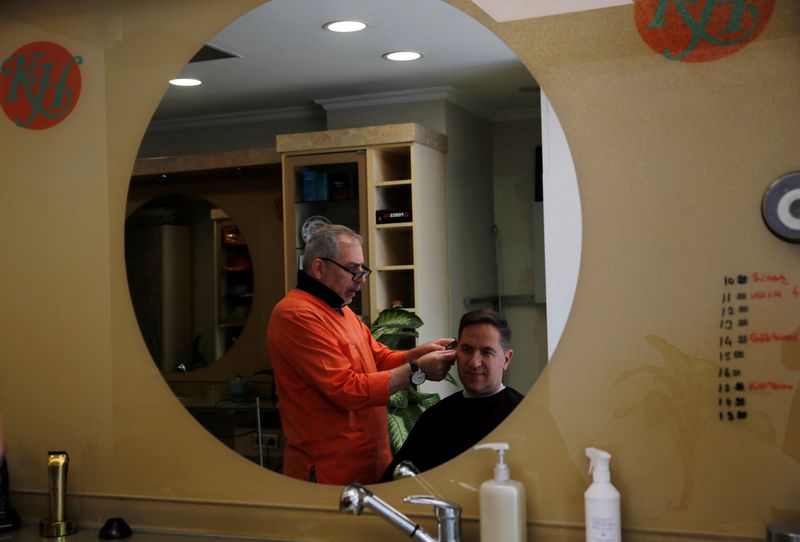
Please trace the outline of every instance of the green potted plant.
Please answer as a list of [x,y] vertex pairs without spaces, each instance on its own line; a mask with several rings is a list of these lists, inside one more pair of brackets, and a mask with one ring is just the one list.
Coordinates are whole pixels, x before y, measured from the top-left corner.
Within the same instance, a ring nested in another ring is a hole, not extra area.
[[[391,395],[388,407],[389,411],[388,427],[393,454],[397,452],[404,442],[415,423],[424,410],[437,403],[441,399],[438,393],[423,393],[417,390],[415,386],[410,386]],[[368,324],[374,338],[378,341],[393,349],[399,349],[419,336],[417,329],[423,325],[423,321],[415,313],[399,308],[384,309],[373,322]],[[455,384],[454,380],[449,374],[445,379]]]

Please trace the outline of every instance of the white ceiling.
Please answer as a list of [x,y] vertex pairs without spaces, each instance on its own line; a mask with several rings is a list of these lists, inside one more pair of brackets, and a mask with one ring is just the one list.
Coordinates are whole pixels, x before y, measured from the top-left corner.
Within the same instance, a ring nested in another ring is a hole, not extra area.
[[[200,78],[205,83],[200,87],[170,88],[153,119],[172,120],[303,107],[318,107],[317,101],[379,93],[448,87],[473,111],[489,118],[535,110],[538,106],[538,93],[518,90],[537,84],[513,52],[496,36],[472,18],[441,0],[273,0],[248,13],[208,41],[212,45],[242,57],[186,64],[180,75]],[[323,23],[340,19],[357,19],[369,24],[365,31],[349,34],[338,34],[322,30]],[[409,49],[419,51],[425,56],[419,61],[402,63],[385,61],[381,56],[386,52]]]

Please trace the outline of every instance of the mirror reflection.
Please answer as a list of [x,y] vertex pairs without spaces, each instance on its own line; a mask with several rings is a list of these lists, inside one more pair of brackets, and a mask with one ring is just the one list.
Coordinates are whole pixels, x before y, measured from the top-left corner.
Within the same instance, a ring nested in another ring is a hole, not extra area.
[[[295,273],[302,260],[302,223],[339,203],[332,188],[330,201],[304,201],[285,191],[296,175],[282,172],[282,162],[294,160],[307,169],[319,159],[319,149],[306,159],[301,151],[280,153],[275,149],[277,136],[415,122],[447,139],[440,166],[442,191],[426,214],[438,216],[436,229],[446,233],[444,245],[435,252],[416,249],[430,234],[407,225],[389,225],[371,232],[367,206],[374,168],[364,166],[348,184],[365,192],[346,195],[361,215],[349,221],[365,239],[365,263],[375,271],[356,311],[369,322],[396,302],[424,319],[417,345],[441,337],[456,337],[460,316],[474,309],[489,308],[500,312],[514,330],[514,361],[505,370],[504,384],[525,394],[548,361],[544,299],[540,130],[538,86],[520,60],[494,35],[470,17],[442,1],[339,0],[323,3],[306,0],[272,0],[241,18],[210,39],[179,75],[203,80],[201,87],[169,89],[142,142],[129,200],[131,210],[169,189],[189,194],[213,195],[214,207],[227,210],[245,236],[254,271],[252,297],[249,320],[222,359],[190,374],[164,373],[182,404],[215,436],[246,457],[281,472],[286,430],[273,417],[267,426],[252,428],[256,417],[277,415],[273,363],[267,352],[266,329],[273,308],[296,282]],[[389,406],[390,413],[416,415],[429,406],[428,397],[442,399],[463,389],[454,368],[448,381],[426,383],[408,390],[404,401]],[[400,183],[413,180],[414,162],[407,150],[386,148],[381,171],[390,176],[377,182]],[[424,55],[418,62],[390,63],[381,56],[398,43],[418,44]],[[368,22],[365,32],[339,36],[323,30],[323,24],[344,16]],[[415,305],[430,284],[445,295],[434,314]],[[377,199],[390,207],[409,200],[391,183]],[[230,180],[256,167],[247,184],[232,190]],[[441,257],[447,261],[447,275],[436,276],[437,267],[423,262]],[[224,415],[247,410],[248,421]],[[206,288],[214,289],[214,278],[208,275]],[[269,465],[264,464],[264,451],[269,449]],[[391,279],[386,267],[398,267]],[[219,313],[210,306],[209,319]]]
[[253,299],[253,278],[252,263],[244,234],[223,210],[200,198],[184,195],[171,195],[156,198],[141,206],[127,218],[125,230],[126,263],[131,297],[139,326],[153,360],[162,372],[185,372],[200,369],[220,358],[233,346],[243,330]]

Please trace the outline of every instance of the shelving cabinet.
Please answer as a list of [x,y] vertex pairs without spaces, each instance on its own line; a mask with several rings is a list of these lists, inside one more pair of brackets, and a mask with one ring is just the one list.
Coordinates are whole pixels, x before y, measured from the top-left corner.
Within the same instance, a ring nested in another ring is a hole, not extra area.
[[215,331],[215,354],[217,359],[230,349],[241,334],[250,311],[253,298],[253,275],[252,262],[245,238],[238,228],[221,209],[212,209],[211,215],[214,226],[216,308]]
[[[302,225],[312,216],[322,216],[334,223],[346,224],[363,236],[366,262],[374,271],[363,290],[361,301],[350,306],[371,320],[381,311],[396,305],[417,312],[425,323],[420,331],[422,340],[452,335],[449,319],[446,212],[444,155],[447,142],[446,137],[412,123],[277,136],[277,148],[283,157],[284,206],[284,228],[286,248],[286,290],[295,286],[296,273],[303,250]],[[327,172],[328,190],[314,188],[314,198],[321,193],[328,199],[308,202],[303,196],[303,182]],[[333,175],[340,172],[346,172],[348,198],[337,202],[333,195],[342,196],[341,187],[335,193],[332,185]]]
[[[302,258],[305,246],[303,235],[304,225],[320,224],[322,220],[344,225],[361,234],[366,223],[366,210],[363,205],[365,190],[366,164],[364,151],[357,151],[304,155],[288,155],[283,157],[283,180],[286,286],[287,291],[296,284],[297,270],[302,268]],[[362,301],[368,294],[367,286],[353,301],[350,307],[361,313]],[[365,254],[368,245],[365,241]]]

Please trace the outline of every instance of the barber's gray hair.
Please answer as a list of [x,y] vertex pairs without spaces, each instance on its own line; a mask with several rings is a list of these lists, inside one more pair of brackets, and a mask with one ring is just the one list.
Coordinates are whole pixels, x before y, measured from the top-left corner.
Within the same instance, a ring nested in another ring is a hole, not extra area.
[[335,260],[339,257],[339,246],[340,242],[347,244],[355,244],[362,245],[363,241],[361,236],[348,227],[341,225],[332,224],[320,227],[314,231],[306,245],[302,262],[303,264],[303,269],[309,269],[312,261],[316,258],[327,258]]

